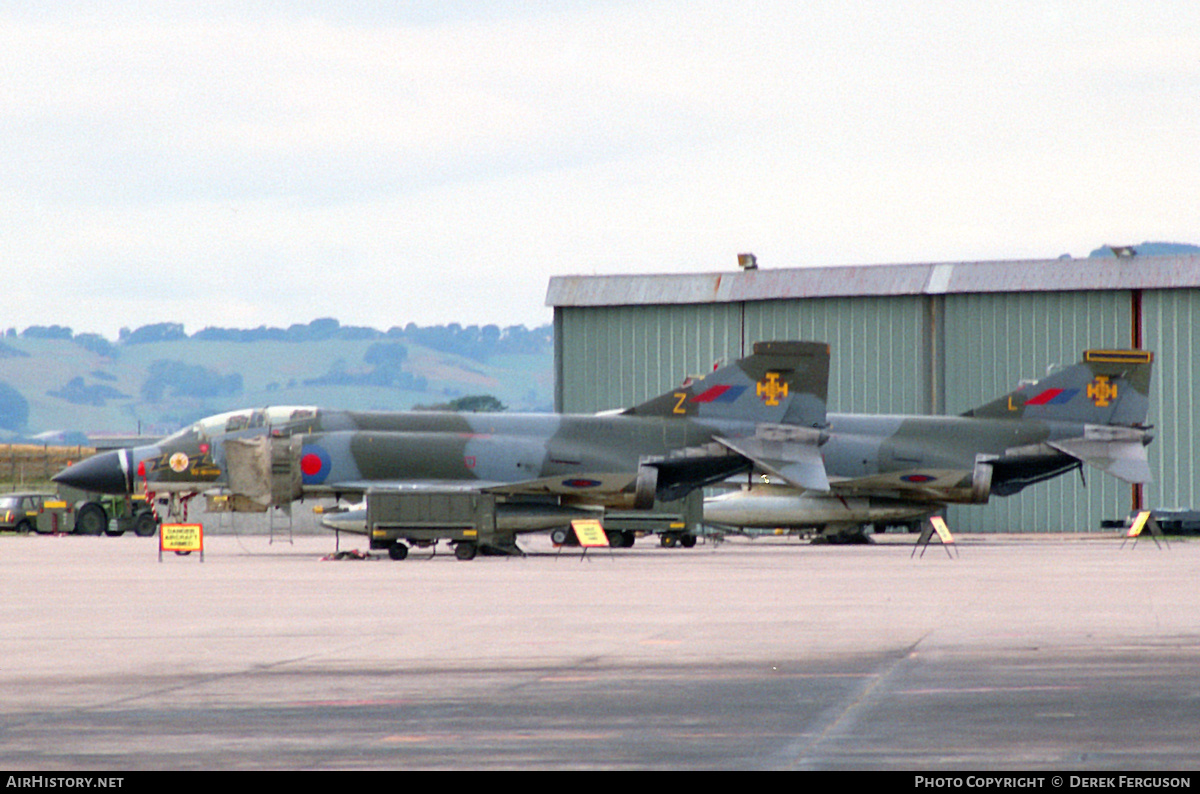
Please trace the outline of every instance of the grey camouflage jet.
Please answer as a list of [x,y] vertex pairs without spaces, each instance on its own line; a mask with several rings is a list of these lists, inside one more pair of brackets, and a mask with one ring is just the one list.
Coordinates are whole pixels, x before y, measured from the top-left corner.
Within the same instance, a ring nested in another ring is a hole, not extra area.
[[[237,411],[206,418],[153,445],[99,454],[59,472],[55,481],[95,492],[169,494],[186,497],[219,489],[256,505],[285,504],[306,496],[353,496],[384,491],[431,494],[479,493],[493,500],[491,545],[511,545],[516,533],[566,524],[582,510],[644,509],[745,472],[759,472],[788,487],[781,495],[796,502],[770,519],[774,527],[806,522],[840,531],[883,514],[926,515],[947,502],[982,502],[1087,463],[1134,482],[1150,478],[1144,447],[1150,438],[1145,426],[1151,354],[1140,351],[1088,351],[1084,362],[960,417],[904,417],[826,414],[829,346],[814,342],[758,342],[750,356],[621,413],[592,415],[343,411],[293,406]],[[811,517],[853,503],[862,505],[862,519]],[[458,555],[469,559],[478,543],[470,534],[456,538]],[[412,533],[390,542],[394,558],[407,553],[400,540],[421,541]],[[758,499],[759,493],[730,494],[729,502]]]
[[[494,520],[501,537],[492,544],[506,546],[516,532],[551,528],[581,516],[580,509],[646,508],[747,469],[753,464],[723,442],[736,439],[749,444],[761,428],[780,428],[815,440],[824,412],[829,346],[815,343],[766,342],[755,345],[754,354],[692,384],[615,415],[581,415],[426,412],[359,412],[292,406],[236,411],[208,417],[152,445],[101,453],[55,475],[56,482],[99,493],[144,493],[185,498],[220,489],[252,505],[288,504],[306,496],[354,496],[382,490],[450,494],[470,491],[496,498]],[[472,548],[465,538],[456,551]]]
[[951,503],[986,503],[991,496],[1007,496],[1086,464],[1132,484],[1151,481],[1146,448],[1152,439],[1146,421],[1153,352],[1139,350],[1087,350],[1081,361],[959,416],[929,416],[828,414],[819,448],[829,480],[828,487],[805,485],[788,472],[786,450],[774,468],[761,449],[755,467],[774,476],[773,482],[705,499],[705,522],[739,528],[819,529],[825,539],[860,541],[865,525],[916,524]]

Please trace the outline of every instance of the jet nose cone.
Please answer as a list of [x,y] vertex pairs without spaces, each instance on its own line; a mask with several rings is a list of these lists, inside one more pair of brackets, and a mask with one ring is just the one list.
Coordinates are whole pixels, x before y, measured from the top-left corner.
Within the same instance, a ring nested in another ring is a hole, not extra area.
[[114,494],[122,494],[132,492],[128,476],[128,466],[123,466],[122,451],[112,451],[95,455],[65,469],[52,477],[53,482],[87,491]]

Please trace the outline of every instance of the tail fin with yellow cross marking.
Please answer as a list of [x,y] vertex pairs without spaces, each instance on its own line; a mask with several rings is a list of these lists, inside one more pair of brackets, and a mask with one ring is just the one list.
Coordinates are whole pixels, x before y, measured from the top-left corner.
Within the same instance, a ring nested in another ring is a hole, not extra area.
[[1086,350],[1080,362],[1053,373],[1032,385],[1025,386],[962,415],[980,418],[1004,418],[1075,422],[1094,425],[1139,426],[1145,424],[1149,403],[1149,392],[1153,352],[1141,350]]
[[626,415],[741,421],[820,428],[825,426],[830,349],[824,342],[768,341],[754,343],[753,354],[625,411]]

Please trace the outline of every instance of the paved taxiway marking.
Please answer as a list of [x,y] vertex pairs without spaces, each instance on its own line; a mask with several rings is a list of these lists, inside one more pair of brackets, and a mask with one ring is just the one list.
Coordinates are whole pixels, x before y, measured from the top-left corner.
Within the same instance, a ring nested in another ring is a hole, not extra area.
[[864,675],[864,680],[850,695],[847,702],[835,708],[827,709],[822,719],[817,720],[818,731],[807,740],[794,743],[783,749],[782,754],[790,759],[783,766],[793,769],[807,769],[818,768],[819,749],[827,740],[848,738],[852,736],[854,728],[869,709],[873,697],[883,684],[897,677],[900,667],[915,656],[917,648],[932,631],[926,633],[884,665],[881,670]]

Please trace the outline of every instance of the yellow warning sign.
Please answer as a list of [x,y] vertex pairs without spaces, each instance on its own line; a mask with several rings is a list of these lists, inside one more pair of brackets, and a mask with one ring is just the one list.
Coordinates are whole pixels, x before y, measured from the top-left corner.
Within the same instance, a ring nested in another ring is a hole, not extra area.
[[600,547],[609,547],[609,541],[600,521],[592,519],[576,520],[571,522],[572,528],[581,546],[585,548]]
[[1126,535],[1127,538],[1137,538],[1146,526],[1151,515],[1150,511],[1142,511],[1137,514]]
[[169,524],[165,523],[161,525],[160,544],[160,550],[180,552],[203,551],[203,533],[202,524]]
[[952,544],[954,541],[949,529],[943,518],[935,515],[929,519],[932,524],[939,537],[944,544]]

